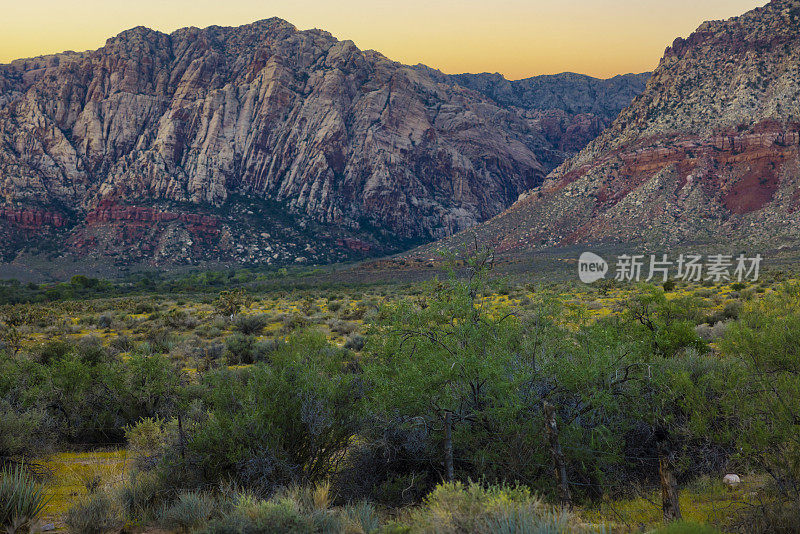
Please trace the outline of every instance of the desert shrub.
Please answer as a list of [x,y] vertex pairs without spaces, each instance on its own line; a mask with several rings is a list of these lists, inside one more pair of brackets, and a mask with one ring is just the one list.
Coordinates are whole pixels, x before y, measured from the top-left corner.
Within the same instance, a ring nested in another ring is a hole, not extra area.
[[438,454],[435,449],[438,444],[432,437],[428,427],[400,417],[388,420],[381,417],[374,417],[364,422],[360,439],[350,446],[332,480],[339,502],[343,503],[367,500],[391,506],[406,506],[418,503],[441,480],[441,474],[427,459]]
[[268,361],[271,354],[280,349],[284,342],[282,340],[266,339],[267,340],[260,341],[255,344],[253,356],[255,362],[261,362]]
[[309,534],[316,533],[330,534],[342,532],[341,524],[337,517],[327,510],[305,511],[298,502],[287,496],[280,496],[267,501],[245,496],[239,498],[231,511],[220,518],[210,522],[201,532],[207,534],[251,533],[268,532],[278,534]]
[[160,523],[169,528],[177,529],[184,532],[189,532],[203,525],[208,522],[215,510],[215,504],[213,498],[206,494],[198,492],[190,492],[188,493],[181,493],[173,503],[165,508],[160,515]]
[[7,399],[0,397],[0,468],[4,461],[17,458],[26,457],[43,453],[52,440],[50,425],[45,411],[38,407],[24,407],[16,406]]
[[[792,516],[784,514],[785,507],[795,507],[800,495],[800,449],[795,442],[800,429],[800,417],[795,402],[787,400],[797,398],[800,393],[800,284],[790,282],[761,300],[748,303],[739,320],[730,325],[721,344],[723,354],[743,363],[742,380],[731,387],[727,408],[749,430],[738,436],[741,459],[766,470],[771,478],[772,502],[760,516],[765,531],[776,532],[783,530]],[[794,514],[794,528],[800,524]]]
[[342,319],[349,321],[359,321],[363,320],[367,312],[367,307],[362,303],[357,304],[352,304],[347,308],[341,310],[340,315]]
[[290,334],[298,330],[308,327],[310,324],[308,318],[296,313],[284,315],[282,321],[281,332],[285,334]]
[[37,520],[48,500],[45,495],[43,487],[32,478],[21,465],[14,465],[0,471],[0,528],[6,529],[10,532],[18,532],[23,528],[32,526]]
[[[524,330],[519,318],[502,310],[497,314],[489,314],[476,297],[486,289],[488,259],[475,258],[473,275],[467,281],[452,276],[446,281],[434,281],[426,286],[425,304],[407,299],[386,305],[369,329],[368,357],[364,359],[364,374],[371,387],[368,393],[374,411],[385,420],[400,419],[405,427],[416,425],[431,428],[430,447],[426,452],[446,463],[443,451],[455,450],[462,459],[454,468],[462,476],[469,477],[480,456],[503,462],[505,443],[499,434],[531,417],[523,416],[519,384],[527,378],[532,369],[524,352]],[[447,425],[451,427],[452,443],[445,442]]]
[[301,514],[293,502],[288,500],[282,500],[275,502],[267,502],[263,503],[251,510],[253,525],[256,531],[261,530],[268,530],[276,534],[305,533],[309,533],[315,530],[312,520],[308,517]]
[[263,314],[259,314],[255,315],[242,315],[236,316],[233,322],[233,329],[246,336],[258,335],[263,331],[267,324],[267,316]]
[[110,345],[112,348],[120,352],[131,352],[134,348],[134,344],[129,337],[123,334],[118,334],[115,338],[111,340]]
[[362,350],[366,344],[366,339],[362,336],[357,334],[348,337],[345,343],[344,347],[349,350],[352,350],[357,352]]
[[118,529],[122,524],[121,515],[118,505],[108,493],[101,491],[89,495],[69,509],[64,520],[70,533],[79,534],[104,534],[112,530]]
[[183,310],[177,309],[173,309],[161,317],[161,322],[166,328],[177,329],[191,330],[198,326],[199,322],[196,317],[193,316]]
[[711,326],[704,324],[698,325],[695,329],[696,332],[701,339],[707,342],[715,342],[723,337],[728,325],[727,322],[720,321]]
[[144,417],[134,424],[125,428],[125,437],[128,444],[128,450],[134,459],[135,465],[142,471],[152,466],[154,460],[161,455],[163,447],[170,445],[171,430],[165,421],[157,417]]
[[328,322],[328,326],[332,332],[342,335],[348,335],[352,333],[357,330],[358,326],[352,322],[335,319]]
[[625,316],[627,327],[639,331],[634,331],[635,335],[649,338],[654,353],[668,357],[690,348],[702,353],[708,351],[708,346],[696,333],[694,327],[698,320],[698,303],[691,299],[682,299],[668,300],[661,289],[650,286],[643,286],[626,304]]
[[62,358],[76,349],[73,344],[63,340],[55,340],[43,344],[36,352],[36,354],[38,361],[44,364],[48,364],[55,360]]
[[800,510],[794,502],[787,501],[784,496],[775,495],[773,488],[761,493],[758,505],[748,507],[739,512],[735,517],[732,525],[735,531],[750,534],[792,534],[800,532]]
[[515,532],[556,533],[568,531],[572,519],[568,512],[549,506],[524,487],[503,485],[485,487],[475,483],[464,484],[458,482],[438,485],[426,498],[422,506],[411,514],[410,523],[411,529],[416,532],[457,533],[471,533],[490,534],[502,532]]
[[744,301],[751,301],[754,297],[756,293],[755,289],[753,288],[749,288],[742,290],[740,293],[740,298]]
[[374,505],[365,501],[354,504],[348,505],[342,510],[341,515],[347,531],[360,532],[366,534],[370,534],[379,530],[380,526],[380,519]]
[[108,313],[104,313],[99,316],[97,320],[97,326],[101,328],[110,329],[114,322],[114,318],[112,314]]
[[145,335],[146,346],[142,352],[145,354],[168,354],[172,349],[176,342],[176,338],[174,334],[165,328],[154,328],[147,331]]
[[110,359],[110,355],[103,345],[102,340],[95,336],[82,336],[77,342],[76,347],[76,351],[81,360],[86,363],[92,365],[104,362]]
[[252,298],[243,288],[229,291],[222,291],[213,303],[214,308],[223,316],[231,318],[240,312],[242,308],[248,308],[252,303]]
[[[187,428],[187,468],[196,469],[200,479],[206,482],[215,482],[231,476],[246,486],[268,492],[292,482],[314,482],[327,477],[357,430],[359,418],[358,402],[361,395],[356,378],[344,372],[347,352],[330,345],[322,334],[308,333],[292,337],[272,353],[269,366],[261,364],[242,369],[222,369],[209,373],[201,379],[201,397],[207,418]],[[181,458],[170,458],[165,463],[174,469],[183,464]]]
[[734,300],[726,303],[723,310],[723,316],[727,319],[734,319],[738,318],[742,310],[742,302]]
[[251,364],[255,362],[256,345],[257,341],[255,336],[247,335],[237,332],[227,338],[224,355],[229,363],[234,365],[239,364]]
[[124,435],[124,426],[133,424],[143,417],[149,417],[169,412],[178,383],[178,374],[167,359],[159,356],[155,357],[134,356],[125,362],[113,361],[90,364],[75,356],[68,356],[45,369],[46,373],[42,384],[46,397],[40,400],[51,410],[53,419],[61,426],[64,439],[84,443],[121,441]]
[[153,303],[149,302],[140,302],[133,308],[132,313],[137,314],[148,314],[153,313],[157,311],[157,307]]
[[197,335],[203,338],[208,339],[213,339],[218,337],[222,334],[223,330],[215,326],[207,324],[203,324],[198,327],[195,331]]
[[168,495],[157,473],[134,470],[124,485],[117,490],[117,497],[123,514],[126,519],[138,521],[147,520],[153,516],[155,510],[159,508],[162,502]]

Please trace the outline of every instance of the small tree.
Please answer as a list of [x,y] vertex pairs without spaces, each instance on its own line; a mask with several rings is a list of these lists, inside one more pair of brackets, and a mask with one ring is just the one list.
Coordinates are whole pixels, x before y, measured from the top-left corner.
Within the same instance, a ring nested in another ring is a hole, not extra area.
[[252,303],[252,298],[244,289],[239,289],[228,291],[222,291],[212,305],[221,314],[225,316],[229,316],[232,321],[234,316],[240,312],[242,308],[249,307]]
[[697,313],[698,303],[690,300],[668,300],[663,289],[653,286],[643,286],[626,304],[626,318],[631,320],[634,325],[638,324],[639,328],[645,336],[651,339],[653,353],[665,356],[674,356],[683,350],[691,348],[699,352],[705,352],[709,349],[696,332],[692,315]]
[[459,279],[452,270],[447,281],[435,280],[428,284],[426,298],[413,302],[407,299],[383,308],[376,323],[372,325],[367,349],[371,354],[366,363],[366,374],[372,385],[373,401],[384,414],[400,416],[426,426],[441,438],[444,479],[454,479],[454,436],[462,426],[475,431],[491,431],[494,422],[501,418],[502,412],[514,409],[517,389],[513,386],[520,376],[512,370],[525,359],[520,352],[522,335],[519,319],[511,314],[490,310],[479,297],[487,288],[487,277],[492,265],[493,254],[485,250],[467,261],[467,278]]
[[[790,283],[762,300],[748,304],[740,320],[728,328],[722,343],[723,353],[734,358],[743,364],[742,380],[729,388],[729,413],[742,421],[747,430],[739,436],[743,459],[771,476],[775,493],[793,516],[796,526],[800,516],[797,512],[797,503],[800,498],[800,407],[797,402],[800,397],[800,284]],[[771,531],[775,526],[766,525],[764,531]]]

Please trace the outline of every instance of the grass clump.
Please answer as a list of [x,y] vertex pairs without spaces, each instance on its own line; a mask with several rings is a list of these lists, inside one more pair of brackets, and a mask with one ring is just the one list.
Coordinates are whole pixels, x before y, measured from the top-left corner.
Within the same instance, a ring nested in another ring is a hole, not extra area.
[[525,487],[502,485],[486,487],[474,482],[467,483],[453,482],[438,485],[427,497],[423,507],[412,513],[410,524],[412,532],[435,533],[478,533],[493,534],[498,532],[519,533],[548,533],[571,532],[570,523],[572,518],[568,512],[549,505]]
[[161,518],[161,523],[180,532],[190,532],[207,523],[214,511],[215,505],[213,498],[203,493],[197,492],[181,493],[176,501],[162,511]]
[[65,520],[69,532],[76,534],[102,534],[119,528],[122,524],[120,510],[117,502],[106,492],[101,490],[90,494],[83,500],[74,505],[67,513]]
[[43,487],[33,479],[31,475],[27,473],[23,466],[15,465],[0,472],[0,526],[4,531],[15,532],[31,526],[36,522],[47,502]]

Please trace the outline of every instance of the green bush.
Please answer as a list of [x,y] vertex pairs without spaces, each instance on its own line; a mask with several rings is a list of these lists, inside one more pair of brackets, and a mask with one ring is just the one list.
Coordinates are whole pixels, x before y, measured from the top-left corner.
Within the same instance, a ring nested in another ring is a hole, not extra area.
[[71,343],[61,340],[56,340],[44,344],[37,350],[38,361],[44,364],[48,364],[54,361],[62,358],[74,351],[75,347]]
[[184,532],[188,532],[201,526],[207,523],[214,511],[215,506],[212,498],[205,494],[197,492],[181,493],[174,503],[164,509],[161,514],[160,521],[166,527],[177,529]]
[[263,314],[256,315],[239,315],[234,318],[233,325],[234,330],[235,330],[246,336],[258,335],[263,331],[267,324],[267,316]]
[[0,398],[0,467],[5,459],[6,460],[43,453],[52,437],[48,432],[50,430],[44,410],[36,407],[21,407],[12,405],[6,398]]
[[[202,480],[212,483],[233,476],[242,484],[269,491],[293,482],[316,482],[328,476],[358,428],[360,394],[355,377],[344,372],[349,352],[329,344],[322,333],[308,333],[295,336],[272,352],[270,365],[258,364],[248,368],[231,370],[223,369],[209,373],[202,378],[201,387],[205,418],[187,428],[187,454]],[[171,458],[169,462],[180,465],[183,459]]]
[[237,332],[227,338],[226,343],[225,356],[227,360],[228,364],[234,365],[243,364],[250,364],[254,363],[255,359],[256,337]]

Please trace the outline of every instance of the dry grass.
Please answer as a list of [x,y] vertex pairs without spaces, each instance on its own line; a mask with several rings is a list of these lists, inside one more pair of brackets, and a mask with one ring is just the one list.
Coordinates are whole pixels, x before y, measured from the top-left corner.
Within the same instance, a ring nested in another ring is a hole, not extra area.
[[130,468],[130,460],[125,449],[85,452],[76,452],[55,454],[45,459],[44,464],[52,474],[46,486],[46,493],[51,499],[44,510],[43,515],[53,521],[59,522],[69,508],[87,494],[89,490],[89,486],[96,485],[100,487],[114,487],[122,484]]

